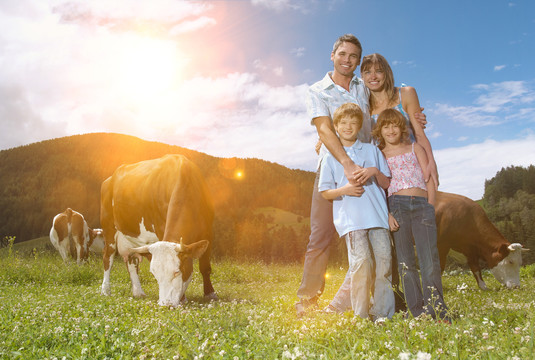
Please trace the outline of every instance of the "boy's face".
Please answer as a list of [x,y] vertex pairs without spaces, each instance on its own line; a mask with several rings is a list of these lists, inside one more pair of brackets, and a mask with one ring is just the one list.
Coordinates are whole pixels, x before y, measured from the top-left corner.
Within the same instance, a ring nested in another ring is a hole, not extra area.
[[361,122],[355,117],[346,116],[341,118],[337,125],[335,126],[337,133],[338,133],[343,145],[345,145],[344,142],[353,142],[357,139],[357,135],[361,127]]

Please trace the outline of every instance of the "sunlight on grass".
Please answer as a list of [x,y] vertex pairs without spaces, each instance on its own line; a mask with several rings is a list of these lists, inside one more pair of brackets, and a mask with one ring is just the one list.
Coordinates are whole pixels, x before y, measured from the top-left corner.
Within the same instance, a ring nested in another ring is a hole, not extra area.
[[[535,265],[522,268],[522,289],[503,290],[489,273],[483,274],[491,291],[479,291],[470,272],[450,272],[443,276],[445,298],[455,318],[453,325],[438,323],[430,319],[405,319],[398,313],[393,319],[379,324],[353,319],[352,314],[332,315],[316,311],[301,319],[295,317],[296,291],[302,275],[302,265],[270,265],[224,261],[213,264],[213,282],[221,300],[207,303],[202,296],[202,280],[197,270],[187,292],[188,302],[183,306],[173,309],[157,306],[158,288],[146,261],[141,264],[140,275],[147,298],[132,299],[129,279],[124,265],[118,258],[112,270],[112,297],[100,296],[103,269],[99,258],[93,257],[84,265],[64,264],[57,254],[39,253],[25,257],[15,254],[0,257],[0,358],[18,359],[41,358],[91,359],[116,358],[155,359],[437,359],[459,358],[528,359],[534,354]],[[343,280],[346,269],[331,266],[324,295],[320,301],[320,308],[326,306]]]

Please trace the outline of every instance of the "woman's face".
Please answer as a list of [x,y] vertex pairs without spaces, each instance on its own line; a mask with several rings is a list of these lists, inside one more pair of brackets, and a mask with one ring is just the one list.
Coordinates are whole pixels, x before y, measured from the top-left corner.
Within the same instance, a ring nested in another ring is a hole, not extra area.
[[372,65],[367,69],[362,71],[361,74],[363,80],[366,86],[372,91],[381,91],[384,85],[386,76],[384,71],[376,65]]

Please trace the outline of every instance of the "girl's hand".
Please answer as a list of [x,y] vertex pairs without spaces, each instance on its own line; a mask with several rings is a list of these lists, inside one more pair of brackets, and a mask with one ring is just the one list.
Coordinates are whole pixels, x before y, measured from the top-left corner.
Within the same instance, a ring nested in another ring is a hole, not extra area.
[[356,183],[360,185],[364,185],[368,180],[378,172],[378,169],[374,167],[369,167],[371,168],[361,168],[354,172],[355,178]]
[[398,230],[399,230],[399,225],[397,221],[394,216],[390,213],[389,214],[388,221],[389,223],[390,231],[395,232]]
[[349,183],[347,183],[347,184],[341,187],[340,190],[341,191],[343,195],[359,197],[364,193],[364,189],[361,185],[357,185]]

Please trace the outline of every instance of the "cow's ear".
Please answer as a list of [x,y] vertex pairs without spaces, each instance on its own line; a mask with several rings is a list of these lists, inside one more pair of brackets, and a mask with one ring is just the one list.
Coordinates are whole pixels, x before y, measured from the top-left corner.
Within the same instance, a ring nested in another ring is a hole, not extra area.
[[509,248],[507,244],[502,244],[500,247],[498,252],[503,256],[503,258],[507,257],[509,254],[511,250]]
[[206,240],[201,240],[197,242],[189,245],[187,245],[181,244],[181,252],[182,252],[192,258],[200,258],[201,255],[207,250],[209,242]]

